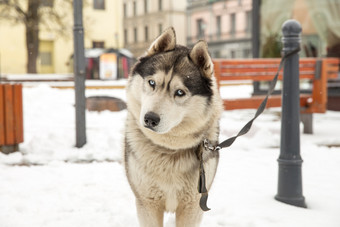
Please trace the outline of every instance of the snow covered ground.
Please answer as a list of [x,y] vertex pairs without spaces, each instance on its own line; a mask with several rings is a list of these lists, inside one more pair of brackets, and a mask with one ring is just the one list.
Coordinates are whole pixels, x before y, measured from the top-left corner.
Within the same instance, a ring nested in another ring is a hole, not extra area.
[[[0,154],[0,227],[61,227],[73,227],[112,226],[116,227],[138,226],[133,195],[128,185],[121,162],[122,152],[121,145],[126,111],[116,112],[86,112],[88,142],[81,150],[74,147],[75,142],[74,91],[54,89],[44,85],[33,87],[27,87],[23,89],[24,105],[24,118],[25,142],[20,145],[20,152],[9,155]],[[280,109],[272,109],[267,111],[256,121],[248,134],[238,139],[231,148],[221,151],[221,160],[213,187],[209,195],[208,205],[212,210],[205,213],[202,226],[257,227],[340,227],[340,111],[314,115],[314,135],[301,135],[301,152],[303,160],[303,191],[308,209],[299,208],[278,202],[274,198],[277,191],[277,159],[279,155],[280,125]],[[254,114],[254,110],[225,111],[221,121],[221,140],[234,135]],[[108,95],[125,99],[124,90],[113,89],[111,90],[86,90],[86,96],[99,95]],[[250,94],[249,86],[223,87],[223,96],[230,96],[241,92],[242,97]],[[165,217],[165,226],[174,226],[174,216],[170,214]]]

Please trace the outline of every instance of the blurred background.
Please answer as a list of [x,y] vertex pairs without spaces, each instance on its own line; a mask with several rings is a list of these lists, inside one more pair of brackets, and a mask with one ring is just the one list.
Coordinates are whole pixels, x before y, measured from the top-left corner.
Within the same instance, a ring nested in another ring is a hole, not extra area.
[[[129,70],[135,59],[143,54],[154,38],[169,26],[173,26],[176,31],[178,44],[193,46],[199,39],[204,39],[208,42],[210,52],[213,58],[241,58],[264,57],[280,57],[281,43],[281,26],[286,19],[297,19],[303,27],[301,57],[320,57],[331,56],[340,57],[340,0],[227,0],[83,0],[83,16],[85,36],[85,55],[87,62],[87,79],[112,79],[127,78]],[[72,0],[0,0],[0,74],[4,79],[7,74],[24,74],[28,73],[49,74],[73,74],[73,11]]]

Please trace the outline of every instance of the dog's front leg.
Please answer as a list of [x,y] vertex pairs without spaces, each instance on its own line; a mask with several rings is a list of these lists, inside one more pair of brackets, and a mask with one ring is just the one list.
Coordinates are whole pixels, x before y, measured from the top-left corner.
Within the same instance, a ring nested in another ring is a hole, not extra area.
[[140,227],[163,227],[163,223],[164,209],[158,202],[146,201],[144,200],[136,199],[136,204],[138,216]]
[[198,227],[200,224],[203,215],[203,211],[200,209],[199,205],[199,201],[189,203],[185,204],[179,204],[179,205],[176,211],[176,227]]

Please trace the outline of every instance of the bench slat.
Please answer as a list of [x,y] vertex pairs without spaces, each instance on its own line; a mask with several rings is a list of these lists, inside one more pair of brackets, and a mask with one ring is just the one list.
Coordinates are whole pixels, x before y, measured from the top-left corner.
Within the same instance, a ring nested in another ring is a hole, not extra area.
[[14,105],[13,96],[14,98],[13,91],[13,86],[12,86],[9,84],[5,84],[4,87],[4,91],[5,97],[4,101],[5,111],[5,144],[7,145],[11,145],[15,144],[15,140],[14,125],[15,127],[13,112],[13,103]]
[[[221,66],[228,65],[272,65],[276,65],[278,66],[281,60],[282,59],[274,58],[263,59],[259,58],[260,59],[213,59],[215,63],[216,62],[220,62],[221,64]],[[301,58],[299,64],[308,64],[315,65],[317,60],[316,58]],[[336,60],[329,58],[329,61],[326,62],[330,63],[337,64],[337,60]]]
[[[229,80],[229,81],[233,80],[237,81],[238,80],[245,80],[262,81],[269,81],[273,79],[275,75],[274,74],[270,75],[243,75],[228,75],[222,74],[220,78],[220,80]],[[300,79],[312,79],[314,78],[314,74],[302,74],[301,76],[300,74]],[[278,80],[282,80],[283,79],[283,75],[281,73],[278,78]]]
[[[227,67],[222,67],[221,70],[222,73],[235,73],[254,72],[267,72],[276,73],[278,68],[279,67],[250,67],[246,66],[240,67],[230,67],[225,66]],[[299,72],[313,72],[315,71],[315,67],[309,66],[300,66],[299,70],[301,71]],[[281,73],[283,70],[282,68]]]
[[4,97],[4,88],[2,84],[0,84],[0,146],[5,144],[5,114]]
[[[257,96],[254,96],[249,98],[231,99],[227,99],[223,100],[224,102],[224,106],[225,110],[247,109],[257,109],[262,102],[264,100],[265,96],[261,95]],[[266,108],[276,107],[280,107],[282,99],[281,95],[273,95],[268,98],[268,102],[267,103]],[[306,107],[310,104],[312,96],[308,94],[301,94],[300,97],[300,106],[302,107]]]
[[14,113],[15,129],[15,142],[16,144],[20,143],[24,141],[23,134],[23,113],[22,94],[22,85],[20,84],[15,84],[14,86],[13,84],[14,100],[14,104],[13,109]]

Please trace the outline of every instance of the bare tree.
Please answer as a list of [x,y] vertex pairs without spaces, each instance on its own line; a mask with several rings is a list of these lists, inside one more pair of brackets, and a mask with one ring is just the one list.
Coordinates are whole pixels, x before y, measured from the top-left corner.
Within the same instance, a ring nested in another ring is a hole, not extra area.
[[[25,28],[26,45],[27,53],[27,73],[37,73],[37,64],[36,64],[39,52],[39,33],[40,25],[45,25],[46,28],[56,30],[60,34],[66,34],[67,26],[63,20],[65,13],[58,12],[53,6],[54,0],[24,0],[26,1],[18,0],[0,0],[0,20],[8,20],[16,24],[24,24]],[[70,8],[72,5],[72,0],[60,0],[62,2],[69,3]],[[53,29],[49,25],[48,21],[53,21]]]

